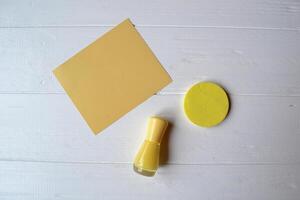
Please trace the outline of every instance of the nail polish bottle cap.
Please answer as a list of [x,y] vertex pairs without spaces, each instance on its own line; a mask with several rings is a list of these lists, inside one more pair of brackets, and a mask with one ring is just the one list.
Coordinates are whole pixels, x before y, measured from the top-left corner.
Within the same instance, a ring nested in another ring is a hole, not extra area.
[[148,122],[147,134],[146,139],[147,140],[158,143],[161,143],[162,138],[168,125],[168,122],[165,120],[161,118],[157,117],[151,117]]

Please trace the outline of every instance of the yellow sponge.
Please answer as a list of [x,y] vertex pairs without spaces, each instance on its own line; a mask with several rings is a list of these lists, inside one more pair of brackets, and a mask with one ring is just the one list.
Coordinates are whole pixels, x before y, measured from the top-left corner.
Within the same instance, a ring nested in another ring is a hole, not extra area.
[[193,123],[199,126],[206,127],[211,127],[216,125],[220,123],[224,120],[228,113],[229,107],[229,100],[227,95],[223,88],[216,84],[211,82],[201,82],[191,87],[186,94],[184,98],[184,111],[189,120]]

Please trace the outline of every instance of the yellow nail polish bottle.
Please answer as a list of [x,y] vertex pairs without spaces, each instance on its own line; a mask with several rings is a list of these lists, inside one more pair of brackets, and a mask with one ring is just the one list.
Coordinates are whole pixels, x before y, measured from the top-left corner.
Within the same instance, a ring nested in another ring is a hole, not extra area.
[[165,120],[157,117],[152,117],[149,119],[146,138],[144,142],[136,156],[134,163],[134,169],[136,172],[145,176],[154,176],[158,167],[159,163],[160,145],[161,142],[166,129],[169,123]]

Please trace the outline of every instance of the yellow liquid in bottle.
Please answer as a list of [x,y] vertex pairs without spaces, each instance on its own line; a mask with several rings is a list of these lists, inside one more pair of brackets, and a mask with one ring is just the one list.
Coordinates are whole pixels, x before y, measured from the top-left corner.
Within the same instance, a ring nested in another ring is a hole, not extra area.
[[146,176],[154,176],[159,165],[159,161],[160,145],[159,143],[154,142],[147,140],[145,140],[136,157],[134,163],[134,171],[135,171],[140,174]]

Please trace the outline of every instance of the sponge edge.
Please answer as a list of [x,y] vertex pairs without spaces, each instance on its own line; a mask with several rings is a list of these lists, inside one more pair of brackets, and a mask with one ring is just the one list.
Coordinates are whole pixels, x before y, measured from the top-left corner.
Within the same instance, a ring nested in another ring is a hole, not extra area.
[[211,82],[202,82],[197,84],[196,84],[189,89],[184,98],[184,110],[185,114],[190,121],[194,124],[203,127],[210,127],[215,126],[222,122],[226,117],[228,113],[229,109],[229,99],[224,89],[215,83]]

